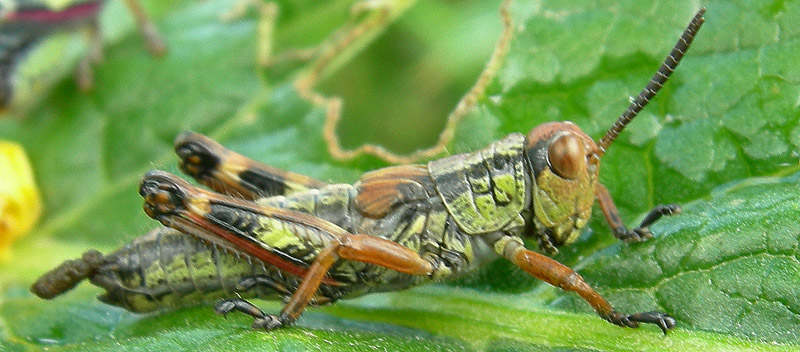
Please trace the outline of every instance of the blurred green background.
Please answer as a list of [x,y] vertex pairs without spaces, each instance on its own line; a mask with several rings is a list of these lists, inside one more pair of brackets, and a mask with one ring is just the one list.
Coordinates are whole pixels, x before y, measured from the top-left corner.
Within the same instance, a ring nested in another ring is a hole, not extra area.
[[472,86],[488,60],[501,33],[501,23],[498,13],[500,1],[423,1],[414,4],[397,22],[388,27],[385,33],[345,66],[327,79],[320,87],[323,92],[344,98],[343,120],[338,131],[345,147],[352,150],[364,143],[380,144],[397,153],[409,153],[421,148],[434,145],[444,126],[445,120],[458,101]]

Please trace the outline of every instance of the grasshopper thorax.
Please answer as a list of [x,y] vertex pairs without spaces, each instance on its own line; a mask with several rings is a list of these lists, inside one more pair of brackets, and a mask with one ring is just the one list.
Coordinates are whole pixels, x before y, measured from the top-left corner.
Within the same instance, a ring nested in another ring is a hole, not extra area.
[[557,252],[557,247],[570,244],[575,241],[591,215],[591,208],[594,202],[594,192],[598,179],[600,153],[597,144],[577,126],[570,122],[552,122],[535,127],[526,137],[526,154],[532,180],[529,224],[526,235],[537,239],[540,249],[551,254]]

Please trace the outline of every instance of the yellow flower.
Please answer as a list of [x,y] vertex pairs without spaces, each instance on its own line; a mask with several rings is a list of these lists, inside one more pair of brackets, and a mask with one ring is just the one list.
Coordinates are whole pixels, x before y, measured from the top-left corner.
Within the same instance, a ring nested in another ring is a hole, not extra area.
[[8,258],[12,241],[30,231],[40,216],[42,206],[39,194],[34,181],[32,170],[25,153],[22,147],[15,143],[0,140],[0,261]]

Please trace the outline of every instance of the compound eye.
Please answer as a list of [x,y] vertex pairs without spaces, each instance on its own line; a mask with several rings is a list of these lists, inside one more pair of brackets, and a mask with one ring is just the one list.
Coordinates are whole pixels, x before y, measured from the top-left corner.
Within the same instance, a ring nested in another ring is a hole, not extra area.
[[572,133],[567,133],[556,137],[548,146],[548,159],[552,170],[558,175],[563,178],[576,180],[586,168],[586,155],[583,144],[578,136]]

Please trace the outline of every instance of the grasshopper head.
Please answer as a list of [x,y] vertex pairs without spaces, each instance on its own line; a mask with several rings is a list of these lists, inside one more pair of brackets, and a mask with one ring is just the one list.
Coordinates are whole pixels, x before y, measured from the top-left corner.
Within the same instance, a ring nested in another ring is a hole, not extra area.
[[693,19],[667,57],[642,91],[633,99],[628,107],[600,140],[596,143],[571,122],[561,122],[543,124],[533,129],[527,136],[526,151],[532,177],[531,214],[527,235],[536,237],[542,250],[551,254],[557,252],[556,247],[573,242],[578,236],[580,231],[587,223],[595,196],[595,190],[597,185],[600,159],[619,135],[657,93],[669,78],[688,49],[704,20],[705,8],[701,8],[695,15]]
[[526,152],[532,174],[531,217],[531,230],[527,235],[535,237],[538,241],[540,249],[551,254],[557,252],[557,247],[574,242],[588,221],[594,201],[594,190],[598,181],[599,163],[601,153],[597,144],[574,124],[570,122],[554,122],[537,126],[527,135]]

